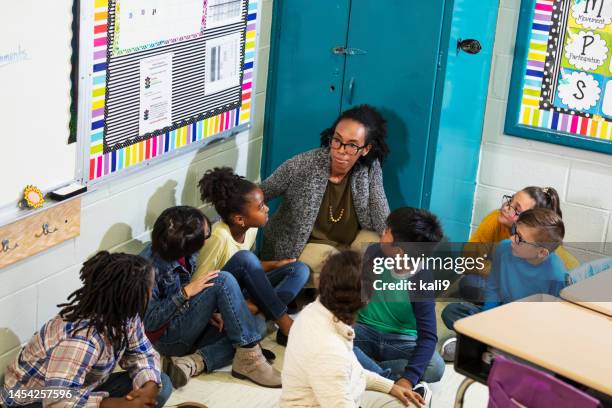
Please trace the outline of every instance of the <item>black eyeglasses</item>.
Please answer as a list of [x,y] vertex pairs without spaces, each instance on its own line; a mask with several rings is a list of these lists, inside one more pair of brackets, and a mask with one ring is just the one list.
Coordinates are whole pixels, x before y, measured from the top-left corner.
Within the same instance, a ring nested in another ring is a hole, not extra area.
[[343,143],[339,138],[335,137],[333,137],[330,142],[330,147],[336,150],[338,150],[344,147],[346,153],[350,155],[354,155],[358,154],[358,152],[366,147],[365,145],[363,146],[359,146],[353,143]]
[[514,223],[511,228],[511,232],[512,236],[516,236],[518,245],[521,245],[522,243],[530,245],[536,247],[543,247],[542,245],[535,243],[529,242],[523,239],[521,235],[518,232],[516,223]]
[[504,195],[502,199],[502,207],[508,207],[510,211],[510,215],[513,217],[515,216],[517,217],[521,215],[521,211],[517,210],[514,206],[511,205],[512,200],[514,196]]

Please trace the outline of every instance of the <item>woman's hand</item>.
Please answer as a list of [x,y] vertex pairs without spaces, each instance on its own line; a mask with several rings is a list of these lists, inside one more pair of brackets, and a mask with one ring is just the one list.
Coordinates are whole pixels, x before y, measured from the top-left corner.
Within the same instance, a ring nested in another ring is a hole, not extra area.
[[207,275],[199,278],[195,280],[184,286],[183,288],[188,299],[196,295],[201,292],[205,289],[209,287],[214,286],[214,283],[209,283],[210,281],[215,279],[219,274],[219,269],[211,272]]
[[412,390],[412,385],[409,381],[402,378],[395,384],[393,386],[389,394],[393,396],[402,402],[406,407],[411,403],[415,405],[418,408],[424,407],[425,403],[421,395],[413,391]]
[[285,259],[273,261],[261,261],[262,268],[263,268],[265,272],[268,272],[286,265],[290,263],[296,262],[296,258],[288,258],[290,259]]

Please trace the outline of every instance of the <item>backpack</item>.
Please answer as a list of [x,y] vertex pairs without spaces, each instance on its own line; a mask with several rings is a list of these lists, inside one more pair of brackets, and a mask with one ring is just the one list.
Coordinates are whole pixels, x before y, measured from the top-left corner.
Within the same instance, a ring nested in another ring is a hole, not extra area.
[[488,408],[577,408],[597,408],[601,404],[598,400],[567,383],[551,375],[529,366],[514,361],[500,355],[496,355],[488,377],[489,397]]

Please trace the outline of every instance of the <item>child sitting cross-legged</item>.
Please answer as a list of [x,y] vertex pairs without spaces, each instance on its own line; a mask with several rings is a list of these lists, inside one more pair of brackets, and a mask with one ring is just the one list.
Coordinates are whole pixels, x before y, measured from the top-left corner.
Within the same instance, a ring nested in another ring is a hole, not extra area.
[[155,282],[152,298],[147,309],[144,321],[147,332],[157,350],[168,357],[166,369],[174,386],[178,388],[185,385],[190,378],[205,371],[209,372],[232,363],[232,375],[237,378],[248,379],[261,386],[276,388],[281,386],[280,373],[268,363],[259,344],[266,331],[265,322],[252,314],[247,307],[240,287],[232,274],[224,271],[216,271],[193,280],[192,275],[195,270],[196,258],[210,233],[211,224],[200,210],[192,207],[180,206],[166,209],[155,222],[152,234],[152,242],[141,254],[152,261],[156,268]]
[[298,316],[290,333],[284,360],[282,376],[283,386],[280,404],[281,408],[298,407],[352,407],[372,408],[385,407],[389,408],[407,406],[410,402],[420,408],[424,402],[421,396],[407,388],[362,367],[353,352],[353,341],[356,333],[351,326],[355,321],[357,312],[365,304],[362,295],[362,259],[358,252],[344,250],[330,256],[324,264],[320,275],[319,296],[316,301],[306,306]]
[[[41,328],[22,349],[13,363],[8,366],[5,376],[4,387],[0,389],[0,402],[10,407],[25,407],[36,408],[45,406],[64,407],[141,408],[157,406],[162,408],[172,392],[172,386],[167,376],[160,372],[159,356],[145,335],[141,319],[147,307],[154,281],[154,270],[152,265],[141,257],[120,253],[111,254],[103,250],[84,263],[80,275],[83,286],[68,297],[69,302],[62,304],[59,314],[44,324]],[[115,372],[117,365],[127,371]]]
[[[461,318],[536,294],[549,294],[557,297],[565,285],[566,267],[555,251],[562,243],[565,232],[564,224],[560,216],[554,211],[542,208],[536,208],[521,213],[516,223],[511,227],[511,239],[503,241],[496,246],[490,274],[487,279],[484,294],[484,305],[480,306],[467,302],[450,304],[442,311],[442,319],[447,327],[452,330],[455,322]],[[454,358],[456,339],[451,339],[444,344],[443,354]]]
[[[406,271],[395,268],[385,270],[375,277],[383,283],[371,289],[369,304],[359,311],[355,328],[355,352],[360,362],[365,368],[398,381],[399,384],[424,396],[426,401],[431,394],[426,383],[439,382],[443,375],[446,366],[439,354],[435,352],[437,337],[435,306],[433,293],[421,289],[421,285],[433,282],[433,271],[423,269]],[[426,210],[408,207],[404,207],[392,211],[386,221],[386,228],[381,238],[380,244],[370,246],[366,252],[366,264],[370,273],[373,259],[388,259],[405,256],[419,256],[424,252],[430,252],[443,238],[442,228],[436,216]],[[410,290],[390,289],[405,279],[413,281],[416,285]]]
[[248,296],[247,303],[255,314],[261,310],[267,318],[276,322],[279,327],[276,338],[279,344],[286,345],[288,333],[293,322],[287,313],[288,305],[292,302],[308,280],[309,270],[305,264],[294,259],[288,259],[276,261],[260,261],[251,250],[254,246],[258,229],[268,222],[268,208],[265,203],[262,190],[252,182],[236,174],[227,166],[207,171],[199,182],[202,201],[212,203],[222,220],[214,224],[211,235],[206,244],[201,250],[197,259],[197,268],[193,280],[206,275],[211,271],[220,269],[232,273],[241,287],[247,291]]

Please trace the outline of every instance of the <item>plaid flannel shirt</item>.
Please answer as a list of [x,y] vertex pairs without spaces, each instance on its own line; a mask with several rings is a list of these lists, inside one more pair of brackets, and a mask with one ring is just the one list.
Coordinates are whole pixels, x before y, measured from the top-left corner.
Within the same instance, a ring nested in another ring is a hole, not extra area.
[[70,390],[74,398],[59,400],[43,400],[43,407],[66,408],[98,407],[103,399],[108,397],[108,393],[93,391],[107,380],[118,364],[128,372],[133,381],[134,389],[138,389],[148,382],[153,381],[161,386],[160,361],[159,356],[145,335],[142,322],[139,317],[131,320],[128,326],[128,346],[124,349],[115,351],[109,340],[94,329],[90,329],[88,334],[86,321],[76,323],[66,322],[58,315],[43,326],[20,352],[14,362],[7,367],[4,384],[0,391],[0,401],[9,406],[20,406],[38,401],[28,398],[12,398],[21,391],[40,389],[55,389]]

